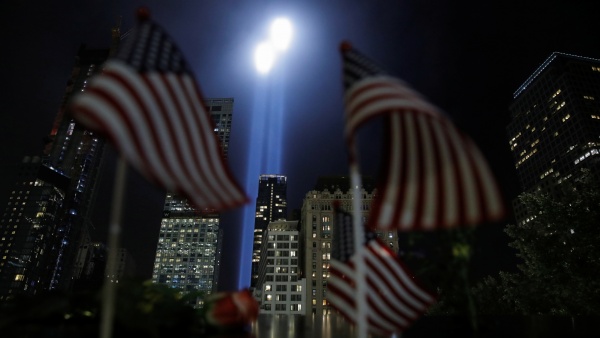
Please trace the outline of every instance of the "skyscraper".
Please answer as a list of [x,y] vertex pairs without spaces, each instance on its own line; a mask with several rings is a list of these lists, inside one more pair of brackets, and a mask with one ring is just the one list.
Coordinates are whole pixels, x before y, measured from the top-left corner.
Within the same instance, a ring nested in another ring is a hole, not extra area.
[[69,290],[74,280],[75,260],[82,240],[86,238],[96,194],[96,184],[104,148],[104,140],[75,122],[67,113],[67,106],[73,94],[85,90],[88,79],[100,71],[104,62],[116,49],[120,37],[119,28],[114,28],[113,33],[113,46],[109,49],[88,49],[82,46],[78,52],[74,66],[50,133],[46,139],[43,156],[26,157],[21,167],[21,171],[10,194],[10,201],[0,221],[0,300],[15,294],[26,294],[33,295],[39,292],[58,289]]
[[[320,177],[313,190],[306,193],[303,203],[301,214],[301,226],[303,275],[306,279],[306,296],[305,303],[306,313],[321,315],[328,313],[331,309],[327,301],[326,287],[329,276],[329,268],[331,256],[331,247],[334,222],[333,217],[333,205],[335,201],[339,202],[342,209],[349,212],[353,211],[353,190],[350,183],[350,177],[344,176],[335,176],[333,177]],[[361,190],[363,223],[367,221],[375,191],[374,179],[367,177],[363,177]],[[377,236],[383,240],[393,251],[398,252],[398,237],[396,231],[388,231],[384,232],[378,231]]]
[[252,263],[251,288],[255,288],[258,278],[258,272],[263,234],[270,222],[274,221],[287,219],[287,177],[282,175],[268,174],[264,174],[259,177],[258,193],[256,203],[255,224],[254,229],[253,244]]
[[[192,206],[184,199],[172,193],[168,192],[165,200],[152,277],[153,282],[167,285],[174,288],[178,288],[185,292],[200,291],[209,294],[217,290],[222,248],[222,230],[220,226],[220,214],[212,210],[198,210]],[[206,107],[211,116],[215,126],[215,132],[221,143],[223,155],[227,161],[229,141],[231,130],[234,98],[214,98],[205,100]]]
[[[551,192],[561,183],[577,174],[580,168],[591,168],[598,173],[600,157],[600,60],[555,52],[550,55],[541,65],[518,89],[513,96],[513,101],[510,106],[511,120],[507,128],[509,143],[512,152],[519,181],[523,192],[539,190]],[[526,221],[528,216],[516,199],[513,203],[517,223]]]

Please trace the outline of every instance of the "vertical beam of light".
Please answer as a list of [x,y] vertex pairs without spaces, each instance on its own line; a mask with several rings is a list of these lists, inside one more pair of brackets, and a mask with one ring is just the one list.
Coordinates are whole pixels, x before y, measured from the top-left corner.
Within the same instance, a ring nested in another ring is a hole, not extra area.
[[248,160],[245,180],[245,189],[251,200],[244,210],[243,215],[243,225],[242,244],[240,256],[238,289],[250,286],[251,266],[253,246],[256,199],[258,191],[258,182],[260,174],[280,174],[282,159],[285,92],[284,84],[285,80],[285,73],[280,71],[272,77],[263,78],[255,87],[254,101],[251,112],[252,116],[247,145]]
[[[277,57],[269,47],[270,45],[280,51],[286,50],[289,46],[292,34],[292,28],[290,22],[285,19],[277,19],[271,27],[271,39],[267,44],[261,43],[255,52],[255,64],[259,73],[264,76],[260,78],[255,88],[254,101],[252,105],[250,129],[248,135],[247,149],[248,159],[245,181],[246,192],[252,201],[243,209],[242,230],[242,238],[240,252],[238,288],[250,287],[254,231],[257,193],[258,193],[258,182],[260,174],[281,174],[282,159],[285,92],[285,64],[279,64],[283,60]],[[273,72],[272,67],[279,68]]]
[[273,77],[273,82],[269,89],[270,96],[269,99],[269,105],[270,109],[268,113],[269,117],[268,133],[268,137],[266,145],[267,149],[265,159],[265,167],[267,171],[266,174],[281,174],[283,139],[284,110],[285,94],[284,86],[285,80],[284,69],[280,69]]
[[264,150],[263,128],[268,125],[267,106],[267,87],[265,82],[256,84],[255,88],[254,101],[252,105],[252,110],[248,112],[251,116],[250,120],[251,122],[248,135],[247,149],[248,159],[245,181],[245,190],[251,200],[244,208],[242,219],[242,237],[239,262],[239,272],[238,289],[245,288],[250,286],[251,266],[253,247],[253,239],[256,201],[258,189],[258,179],[261,172],[261,166]]

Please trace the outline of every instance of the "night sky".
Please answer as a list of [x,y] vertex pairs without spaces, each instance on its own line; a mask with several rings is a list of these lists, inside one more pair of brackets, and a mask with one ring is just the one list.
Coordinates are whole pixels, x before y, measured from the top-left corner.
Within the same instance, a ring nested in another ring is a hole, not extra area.
[[[248,127],[257,111],[258,89],[267,80],[256,73],[253,62],[253,49],[265,37],[270,21],[279,16],[287,16],[294,24],[294,39],[282,62],[276,64],[271,76],[280,78],[283,112],[281,174],[288,176],[288,197],[290,209],[300,208],[303,198],[321,175],[348,175],[348,168],[342,135],[343,119],[340,42],[347,40],[394,75],[402,78],[448,114],[457,126],[474,139],[488,159],[509,205],[519,190],[505,130],[512,94],[554,50],[599,59],[600,3],[594,0],[570,1],[505,1],[489,4],[484,1],[403,1],[399,0],[241,1],[88,1],[30,2],[9,0],[0,5],[0,17],[2,49],[0,56],[1,100],[0,205],[5,206],[16,164],[26,155],[41,155],[44,136],[49,133],[80,44],[86,44],[91,48],[107,48],[110,43],[110,30],[120,19],[123,33],[134,25],[136,8],[143,4],[149,8],[155,21],[162,25],[177,43],[190,63],[206,98],[231,97],[235,98],[234,115],[229,157],[234,174],[244,186],[248,162]],[[135,257],[140,277],[150,278],[165,192],[148,183],[135,172],[129,171],[122,244]],[[222,289],[238,288],[241,244],[252,240],[241,236],[242,208],[224,213],[226,248],[221,277]],[[501,225],[492,225],[483,239],[489,251],[481,253],[490,272],[503,268],[511,259]],[[94,221],[98,240],[105,237],[110,210],[106,201],[110,199],[115,153],[110,149],[100,187],[102,197]],[[378,170],[379,158],[360,157],[365,174],[374,174]],[[364,139],[377,140],[378,126],[366,129]],[[375,150],[377,141],[360,145]],[[244,257],[244,264],[250,265],[249,257]]]

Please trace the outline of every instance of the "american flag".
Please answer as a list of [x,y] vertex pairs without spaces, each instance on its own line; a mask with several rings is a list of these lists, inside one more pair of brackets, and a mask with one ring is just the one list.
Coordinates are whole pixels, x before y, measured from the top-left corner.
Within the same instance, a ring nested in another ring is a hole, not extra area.
[[116,55],[105,63],[102,73],[91,79],[84,92],[74,97],[70,105],[70,110],[76,120],[89,129],[102,134],[112,141],[123,158],[152,182],[171,192],[187,198],[190,203],[200,209],[222,210],[239,206],[248,202],[248,198],[233,177],[223,157],[219,140],[214,131],[214,123],[204,105],[200,89],[190,68],[180,50],[162,28],[151,20],[146,10],[142,9],[138,13],[138,24],[123,42]]
[[352,216],[335,205],[334,218],[334,232],[332,252],[330,264],[330,276],[327,283],[327,298],[330,304],[349,320],[357,324],[357,284],[361,282],[357,280],[356,266],[360,259],[364,260],[365,267],[364,276],[366,284],[367,328],[370,333],[377,335],[388,335],[405,331],[413,322],[420,318],[435,301],[435,297],[418,284],[415,278],[396,254],[371,232],[365,232],[365,241],[356,251],[354,245]]
[[372,61],[352,47],[349,43],[343,42],[340,49],[343,59],[345,122],[344,136],[350,151],[350,162],[358,161],[354,144],[356,131],[367,122],[381,115],[385,120],[385,151],[383,163],[383,176],[379,183],[369,222],[370,227],[381,229],[396,228],[402,230],[449,228],[464,225],[475,225],[488,221],[497,221],[504,217],[504,204],[495,180],[485,159],[475,144],[465,135],[461,133],[443,113],[400,79],[388,75]]

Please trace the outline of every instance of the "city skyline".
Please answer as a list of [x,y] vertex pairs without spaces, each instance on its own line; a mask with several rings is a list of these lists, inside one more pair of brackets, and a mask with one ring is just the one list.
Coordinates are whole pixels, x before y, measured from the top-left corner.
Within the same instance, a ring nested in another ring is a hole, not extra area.
[[[233,97],[236,101],[236,119],[230,147],[230,157],[239,179],[245,179],[244,170],[247,162],[245,126],[251,121],[256,101],[254,88],[262,86],[266,80],[257,75],[251,63],[251,51],[268,20],[276,15],[287,14],[296,26],[296,40],[288,52],[287,69],[273,69],[283,73],[285,94],[283,144],[285,151],[280,174],[288,176],[288,205],[290,210],[299,208],[305,193],[311,189],[319,176],[347,174],[347,160],[342,136],[341,63],[337,50],[340,40],[348,39],[383,65],[393,74],[406,80],[448,114],[465,133],[473,137],[489,160],[508,201],[513,198],[518,189],[506,131],[509,119],[508,109],[512,94],[541,63],[554,51],[596,58],[600,57],[594,34],[600,25],[594,17],[600,6],[590,1],[570,6],[562,1],[530,2],[514,8],[473,2],[458,4],[443,2],[432,8],[416,2],[378,3],[349,5],[340,1],[317,4],[291,1],[278,6],[265,2],[242,5],[226,1],[208,8],[198,4],[178,6],[151,1],[146,3],[156,20],[163,25],[180,44],[195,70],[205,97]],[[3,146],[2,179],[0,201],[5,205],[14,166],[25,156],[38,156],[43,147],[42,140],[49,133],[79,45],[85,43],[94,48],[107,48],[110,44],[110,30],[122,16],[121,26],[124,32],[133,24],[135,8],[142,2],[133,2],[122,7],[78,4],[74,2],[59,8],[41,2],[31,9],[15,3],[4,11],[3,23],[18,28],[19,34],[3,33],[11,52],[3,53],[0,62],[3,78],[1,109],[5,118],[1,131]],[[133,210],[142,210],[125,218],[123,245],[129,247],[144,275],[149,276],[153,254],[145,251],[156,244],[164,194],[130,170],[126,204]],[[108,193],[112,188],[111,172],[114,168],[108,159],[101,189]],[[109,210],[97,211],[95,227],[98,232],[105,231]],[[240,210],[234,210],[227,216],[230,231],[234,231]],[[375,157],[363,167],[368,174],[376,172],[379,160]],[[378,134],[375,126],[366,132],[366,138]],[[234,257],[223,263],[232,267]]]

